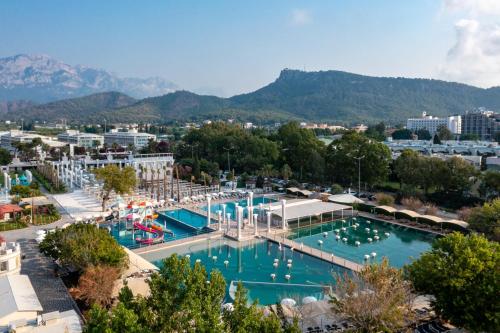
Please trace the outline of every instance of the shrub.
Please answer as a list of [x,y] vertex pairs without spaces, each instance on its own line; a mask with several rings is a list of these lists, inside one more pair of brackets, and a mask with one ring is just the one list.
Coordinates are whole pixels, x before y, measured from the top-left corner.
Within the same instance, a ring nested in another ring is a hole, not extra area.
[[87,306],[97,304],[104,307],[111,305],[111,298],[114,284],[119,276],[119,272],[117,268],[108,266],[89,266],[80,277],[78,282],[78,286],[72,290],[72,293],[75,298],[84,301]]
[[401,200],[401,204],[410,210],[417,211],[421,208],[422,208],[423,204],[418,198],[412,197],[408,197],[410,198],[404,198]]
[[457,211],[457,215],[458,219],[465,221],[468,221],[470,216],[472,212],[472,208],[468,207],[463,207]]
[[437,206],[433,204],[427,204],[424,209],[424,214],[429,215],[436,215],[438,212],[439,211]]
[[390,195],[383,193],[380,192],[375,194],[376,200],[379,205],[383,205],[390,206],[394,205],[394,197]]
[[334,183],[333,185],[332,183],[331,189],[331,193],[334,194],[341,194],[343,191],[343,187],[338,184]]

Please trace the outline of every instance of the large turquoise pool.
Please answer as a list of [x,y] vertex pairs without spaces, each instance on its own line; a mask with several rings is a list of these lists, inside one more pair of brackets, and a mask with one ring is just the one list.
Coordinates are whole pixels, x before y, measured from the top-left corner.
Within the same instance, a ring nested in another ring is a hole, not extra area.
[[[368,220],[361,217],[354,219],[340,220],[310,227],[304,227],[293,230],[288,238],[304,244],[358,263],[365,263],[365,255],[370,255],[369,261],[380,261],[382,257],[387,257],[392,266],[401,267],[419,257],[421,253],[430,249],[436,235],[402,226],[376,220]],[[371,257],[372,252],[376,254],[375,259]],[[335,239],[338,234],[340,239]],[[342,241],[345,237],[348,241]],[[359,226],[355,227],[356,222]]]
[[[325,298],[325,293],[334,281],[334,274],[344,274],[347,270],[319,259],[289,249],[267,240],[254,240],[248,243],[238,245],[238,243],[224,238],[219,238],[215,240],[199,242],[194,244],[178,246],[170,249],[142,254],[143,258],[161,267],[161,259],[169,256],[174,253],[181,255],[189,254],[192,265],[199,259],[208,270],[217,269],[222,272],[226,281],[227,301],[231,301],[231,296],[238,281],[242,281],[249,292],[249,298],[265,305],[272,304],[280,301],[284,298],[293,298],[299,303],[305,296],[314,296],[319,299]],[[291,268],[286,267],[291,259]],[[270,276],[275,273],[275,280]],[[286,279],[286,275],[290,275],[290,279]],[[277,265],[273,267],[276,259]]]
[[[247,207],[248,203],[247,199],[243,199],[238,201],[232,202],[226,202],[226,214],[230,212],[232,219],[236,219],[235,212],[236,203],[242,207]],[[254,208],[258,208],[259,204],[266,204],[276,202],[276,199],[268,197],[256,197],[252,200]],[[221,202],[210,205],[211,211],[213,214],[219,210],[223,211]],[[244,210],[244,218],[248,217],[247,216],[247,212],[248,211]],[[204,206],[200,208],[207,211],[208,207]]]

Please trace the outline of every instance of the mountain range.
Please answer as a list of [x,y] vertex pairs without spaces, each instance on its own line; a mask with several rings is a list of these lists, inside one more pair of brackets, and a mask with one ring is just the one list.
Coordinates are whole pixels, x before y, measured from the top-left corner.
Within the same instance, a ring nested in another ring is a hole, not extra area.
[[[129,97],[126,89],[114,89],[113,80],[96,79],[102,75],[94,75],[83,87],[79,79],[66,79],[75,73],[69,68],[60,74],[63,79],[58,81],[54,77],[54,71],[50,70],[50,85],[74,88],[80,92],[92,86],[99,90],[114,90],[95,94],[37,105],[17,103],[14,112],[6,106],[7,111],[0,114],[0,118],[13,120],[21,118],[39,121],[56,121],[64,117],[69,122],[101,122],[104,118],[109,122],[150,122],[165,123],[235,118],[241,121],[249,121],[260,124],[294,120],[351,124],[356,123],[371,123],[382,121],[393,124],[405,122],[407,118],[419,116],[423,111],[436,116],[462,114],[466,111],[480,107],[500,111],[500,87],[484,89],[463,84],[438,80],[367,76],[339,71],[327,71],[309,72],[287,69],[283,70],[275,81],[253,92],[228,98],[200,95],[187,91],[179,90],[153,97],[132,98],[141,95],[135,92]],[[0,66],[0,94],[6,90],[5,86],[16,87],[27,92],[33,83],[36,87],[46,80],[45,71],[31,69],[17,85],[15,78],[9,79],[3,76],[5,70]],[[38,100],[31,96],[23,95],[25,102]],[[53,66],[48,64],[44,67],[64,66],[59,63]]]
[[177,86],[173,83],[157,77],[144,79],[134,78],[120,78],[104,70],[77,65],[72,66],[45,55],[32,55],[21,54],[0,59],[0,101],[27,100],[37,103],[42,103],[69,98],[78,97],[100,92],[117,91],[127,94],[135,98],[142,98],[161,95],[177,90]]

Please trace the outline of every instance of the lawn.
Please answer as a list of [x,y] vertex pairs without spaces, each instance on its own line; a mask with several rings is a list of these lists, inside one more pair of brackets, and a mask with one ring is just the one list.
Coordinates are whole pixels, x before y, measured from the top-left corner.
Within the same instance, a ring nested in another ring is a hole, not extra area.
[[13,230],[18,229],[26,228],[27,226],[27,224],[23,222],[12,222],[8,221],[10,222],[0,222],[0,232],[5,231]]

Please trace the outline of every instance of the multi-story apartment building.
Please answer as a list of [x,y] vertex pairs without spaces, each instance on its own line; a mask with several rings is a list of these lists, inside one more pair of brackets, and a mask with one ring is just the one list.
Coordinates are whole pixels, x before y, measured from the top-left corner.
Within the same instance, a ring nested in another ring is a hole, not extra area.
[[109,132],[104,134],[104,143],[110,146],[113,144],[117,144],[124,147],[131,145],[138,149],[142,148],[147,145],[150,139],[156,140],[156,136],[152,134],[144,133],[140,133],[135,130],[121,131],[114,129]]
[[67,130],[67,131],[58,135],[58,140],[64,142],[76,145],[76,146],[88,148],[101,147],[104,142],[104,136],[90,133],[81,133],[77,130]]
[[482,108],[476,111],[467,112],[466,114],[462,116],[462,134],[474,134],[478,136],[482,140],[492,140],[495,138],[495,134],[500,131],[500,114],[485,110]]
[[410,130],[415,131],[422,129],[427,129],[432,135],[437,131],[439,127],[444,126],[449,129],[452,133],[457,134],[461,134],[461,125],[462,121],[461,116],[458,115],[441,118],[436,117],[428,115],[424,111],[421,118],[410,118],[407,120],[407,124],[406,128]]

